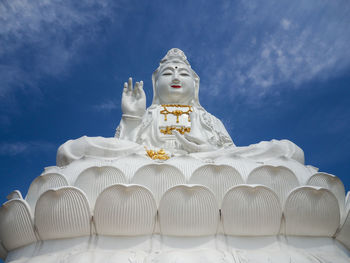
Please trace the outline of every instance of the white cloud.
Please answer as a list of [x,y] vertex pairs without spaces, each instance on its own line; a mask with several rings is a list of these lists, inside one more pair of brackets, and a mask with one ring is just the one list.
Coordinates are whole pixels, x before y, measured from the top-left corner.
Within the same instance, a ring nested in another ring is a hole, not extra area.
[[52,0],[43,0],[39,1],[23,0],[2,0],[0,4],[0,81],[0,98],[5,96],[8,92],[14,88],[29,86],[34,86],[35,82],[44,75],[56,76],[67,71],[82,47],[88,43],[95,41],[103,28],[100,23],[113,20],[116,15],[115,11],[116,5],[114,1],[110,0],[101,0],[97,1],[89,0],[70,1]]
[[109,111],[120,108],[120,104],[116,102],[112,101],[106,101],[100,104],[94,105],[93,108],[98,111]]
[[289,21],[289,20],[284,18],[284,19],[281,20],[281,25],[283,29],[288,30],[289,29],[291,25],[291,21]]
[[0,154],[5,155],[16,155],[24,152],[28,149],[28,145],[24,143],[20,142],[15,142],[17,143],[2,143],[0,146]]
[[[290,87],[298,88],[303,84],[313,80],[324,81],[341,74],[350,67],[350,54],[349,50],[350,36],[350,1],[320,1],[316,0],[302,1],[292,1],[282,0],[277,3],[271,0],[263,1],[244,0],[230,4],[226,4],[222,23],[234,28],[232,35],[227,35],[227,39],[222,45],[222,49],[217,52],[216,56],[219,62],[215,65],[212,58],[207,55],[203,56],[203,50],[193,51],[193,57],[202,56],[201,64],[206,65],[202,73],[207,76],[202,77],[203,82],[207,83],[205,88],[210,97],[229,91],[229,99],[234,98],[237,93],[245,94],[249,100],[258,100],[265,95],[274,93],[279,89]],[[218,28],[223,25],[217,25]],[[211,90],[213,87],[216,91]]]
[[56,145],[53,144],[48,142],[40,141],[30,141],[28,142],[4,142],[0,144],[0,155],[9,156],[13,156],[21,154],[26,154],[39,151],[52,151],[55,149]]

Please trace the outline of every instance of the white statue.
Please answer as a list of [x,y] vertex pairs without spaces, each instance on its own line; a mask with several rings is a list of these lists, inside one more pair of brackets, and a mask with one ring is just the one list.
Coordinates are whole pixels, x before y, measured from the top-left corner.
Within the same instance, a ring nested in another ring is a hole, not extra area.
[[181,50],[174,48],[169,51],[165,57],[161,60],[160,65],[152,75],[154,97],[152,104],[146,111],[145,107],[146,101],[145,94],[143,90],[143,82],[136,82],[134,89],[132,86],[132,79],[130,78],[128,83],[124,83],[124,90],[122,100],[122,108],[123,114],[121,122],[116,134],[117,138],[136,142],[151,147],[184,150],[188,152],[202,152],[215,150],[220,148],[234,145],[229,135],[220,120],[211,115],[200,105],[198,97],[199,89],[199,78],[188,62],[185,55]]
[[76,140],[69,140],[58,149],[57,160],[58,165],[66,165],[72,161],[77,160],[85,156],[114,158],[132,153],[145,155],[145,148],[154,151],[150,157],[159,150],[167,152],[170,156],[175,155],[190,154],[202,159],[210,159],[231,154],[256,161],[262,161],[285,157],[293,159],[303,164],[304,160],[303,151],[293,143],[287,140],[277,141],[279,140],[266,141],[245,147],[236,147],[221,121],[206,111],[199,103],[199,78],[190,65],[183,51],[173,47],[161,61],[159,66],[152,75],[153,91],[153,98],[152,105],[146,110],[146,98],[143,88],[143,81],[137,82],[133,85],[132,77],[125,83],[122,98],[122,109],[123,113],[121,121],[116,131],[115,138],[91,137],[82,137]]

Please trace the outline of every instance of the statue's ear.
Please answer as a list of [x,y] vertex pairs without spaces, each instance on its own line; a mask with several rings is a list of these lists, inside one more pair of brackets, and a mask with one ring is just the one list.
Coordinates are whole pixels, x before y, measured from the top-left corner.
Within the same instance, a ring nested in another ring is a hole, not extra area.
[[160,69],[157,69],[153,72],[152,77],[153,93],[153,98],[152,105],[155,104],[159,104],[159,100],[157,95],[156,92],[156,80],[159,70]]

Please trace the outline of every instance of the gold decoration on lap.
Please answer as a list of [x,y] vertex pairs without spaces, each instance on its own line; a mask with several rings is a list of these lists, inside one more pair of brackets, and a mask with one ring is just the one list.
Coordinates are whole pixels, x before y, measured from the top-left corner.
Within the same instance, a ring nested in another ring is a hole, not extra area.
[[[167,121],[167,115],[170,114],[176,116],[176,123],[179,123],[179,116],[183,115],[184,114],[188,115],[188,119],[189,123],[191,121],[190,116],[191,111],[192,113],[192,106],[188,105],[182,105],[174,104],[176,105],[168,104],[163,104],[162,106],[163,108],[164,109],[159,112],[164,115],[164,121]],[[168,107],[185,108],[189,108],[187,109],[189,110],[185,111],[178,109],[171,111],[166,108]]]
[[173,134],[172,131],[175,130],[179,132],[179,133],[183,135],[183,134],[187,132],[188,134],[191,130],[191,128],[189,127],[180,126],[182,127],[168,126],[166,126],[165,129],[160,129],[160,132],[164,134],[165,135],[171,135]]
[[171,158],[167,155],[167,153],[162,149],[161,149],[157,151],[153,150],[148,150],[145,146],[146,153],[147,151],[147,157],[148,155],[151,159],[156,160],[156,159],[161,160],[167,160]]

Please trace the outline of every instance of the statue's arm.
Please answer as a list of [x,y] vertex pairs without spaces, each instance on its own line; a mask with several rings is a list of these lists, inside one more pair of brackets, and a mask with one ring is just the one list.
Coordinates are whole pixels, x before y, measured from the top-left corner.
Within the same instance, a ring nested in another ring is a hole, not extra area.
[[231,137],[227,131],[225,127],[221,121],[215,117],[211,115],[214,120],[215,125],[214,126],[214,132],[216,133],[218,140],[222,146],[235,146],[235,145]]
[[134,141],[136,140],[136,135],[141,124],[143,115],[145,114],[146,106],[146,97],[143,88],[143,81],[139,82],[136,82],[133,88],[132,78],[129,78],[128,83],[125,82],[122,97],[122,111],[123,113],[120,124],[116,130],[115,137],[119,139]]
[[134,116],[127,116],[123,115],[119,124],[116,130],[115,137],[115,138],[132,141],[136,141],[136,134],[137,134],[142,121],[142,118],[141,118]]
[[225,127],[221,121],[211,114],[207,112],[204,112],[201,116],[201,122],[202,124],[210,134],[210,138],[209,140],[211,144],[216,146],[220,148],[230,146],[235,146],[230,136]]

